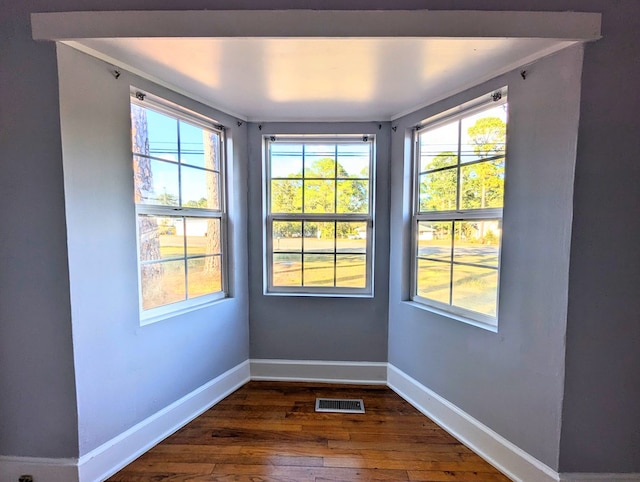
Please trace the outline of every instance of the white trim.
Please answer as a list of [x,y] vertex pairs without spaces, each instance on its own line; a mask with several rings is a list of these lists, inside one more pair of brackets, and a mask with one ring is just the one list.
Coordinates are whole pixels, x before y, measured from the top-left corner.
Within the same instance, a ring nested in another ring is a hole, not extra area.
[[79,482],[78,469],[78,459],[72,458],[38,458],[32,457],[0,456],[0,482],[16,482],[21,475],[32,475],[35,481],[58,482]]
[[462,410],[391,364],[388,364],[388,386],[400,396],[459,440],[514,481],[558,482],[559,478],[558,473]]
[[36,481],[59,482],[99,482],[111,476],[165,438],[242,386],[249,380],[270,380],[387,385],[396,393],[514,481],[559,482],[635,482],[640,481],[640,473],[563,473],[559,474],[393,365],[383,362],[368,362],[252,359],[239,364],[80,458],[47,458],[0,456],[0,482],[16,482],[20,475],[31,474]]
[[[102,481],[112,475],[164,439],[249,381],[250,375],[248,359],[210,381],[95,449],[81,457],[78,462],[79,481],[84,482]],[[41,480],[50,480],[48,477]]]
[[631,482],[640,480],[640,473],[559,473],[559,481],[563,482],[565,481],[569,482],[570,481],[583,482],[590,481],[605,482],[609,481],[614,482]]
[[31,13],[32,35],[35,40],[63,40],[89,38],[146,37],[303,37],[333,37],[342,38],[365,37],[389,37],[544,38],[590,41],[601,37],[601,14],[578,12],[467,11],[401,10],[386,11],[366,10],[301,10],[120,11]]
[[368,384],[386,385],[387,377],[387,362],[322,361],[302,360],[263,359],[250,359],[251,380],[288,381],[296,381],[330,383]]

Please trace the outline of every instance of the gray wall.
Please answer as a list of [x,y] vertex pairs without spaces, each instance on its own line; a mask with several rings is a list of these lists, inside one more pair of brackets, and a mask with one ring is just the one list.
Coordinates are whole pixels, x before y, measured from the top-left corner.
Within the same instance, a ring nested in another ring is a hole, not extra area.
[[574,193],[574,215],[571,256],[567,337],[565,393],[560,458],[561,471],[614,472],[640,472],[640,162],[638,156],[640,152],[640,1],[607,2],[603,19],[603,39],[587,46],[582,81],[581,116]]
[[[246,125],[238,127],[235,119],[166,91],[125,72],[116,80],[106,64],[61,44],[58,48],[58,64],[60,75],[60,109],[65,186],[72,321],[78,409],[80,454],[86,453],[248,358],[245,215],[246,211]],[[233,296],[209,307],[140,327],[138,315],[137,258],[133,181],[130,150],[129,94],[130,84],[208,116],[228,127],[227,136],[234,146],[234,157],[227,163],[232,181],[228,191],[230,224],[233,236],[231,258],[234,276]]]
[[[392,139],[393,164],[392,175],[392,236],[389,325],[389,362],[444,397],[551,467],[557,468],[563,389],[563,372],[573,180],[579,109],[582,47],[573,47],[527,67],[528,75],[523,81],[518,70],[403,118],[397,122],[398,128]],[[410,128],[423,119],[498,88],[508,85],[509,114],[504,218],[503,223],[498,334],[430,312],[408,301],[410,227],[409,180],[412,159],[403,151]]]
[[[250,300],[251,358],[272,359],[364,361],[386,361],[387,343],[389,220],[389,180],[390,126],[388,122],[365,123],[295,123],[252,123],[249,127],[249,159],[251,176],[249,193],[250,235]],[[262,193],[263,136],[281,134],[376,134],[376,181],[374,291],[374,298],[351,298],[263,295],[263,244]]]
[[3,211],[0,226],[0,454],[49,457],[70,457],[78,454],[78,439],[66,241],[63,185],[55,49],[53,44],[36,44],[31,40],[28,16],[11,17],[3,8],[0,14],[0,205]]

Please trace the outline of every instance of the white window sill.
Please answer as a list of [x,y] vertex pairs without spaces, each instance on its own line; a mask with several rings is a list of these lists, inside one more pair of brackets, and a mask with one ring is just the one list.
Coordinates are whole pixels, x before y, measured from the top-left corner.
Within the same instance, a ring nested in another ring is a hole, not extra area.
[[365,299],[374,297],[372,293],[323,293],[301,292],[282,292],[267,291],[263,292],[263,296],[274,297],[300,297],[323,298],[365,298]]
[[495,333],[497,333],[498,329],[497,325],[492,325],[464,316],[441,309],[415,301],[411,300],[402,302],[412,307],[448,318],[473,326]]
[[200,299],[190,300],[194,303],[181,302],[175,306],[169,305],[151,311],[151,313],[140,313],[140,326],[145,326],[167,319],[182,315],[194,311],[207,308],[217,304],[223,303],[231,299],[231,298],[225,295],[222,297],[217,296],[201,300]]

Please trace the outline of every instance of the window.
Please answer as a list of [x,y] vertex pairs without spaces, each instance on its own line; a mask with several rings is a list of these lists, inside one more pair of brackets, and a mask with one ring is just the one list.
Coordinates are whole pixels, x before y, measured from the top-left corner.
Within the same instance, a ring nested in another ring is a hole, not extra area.
[[224,147],[224,131],[205,118],[164,103],[153,101],[144,94],[136,93],[131,102],[131,129],[137,226],[141,317],[145,319],[196,306],[225,296],[225,274]]
[[413,300],[483,324],[497,326],[497,313],[505,169],[507,117],[506,88],[430,120],[416,129],[415,140],[416,147],[413,229],[414,256],[412,292]]
[[266,291],[272,293],[325,294],[341,295],[370,295],[372,291],[373,209],[373,172],[374,136],[316,138],[308,137],[266,138],[266,247]]

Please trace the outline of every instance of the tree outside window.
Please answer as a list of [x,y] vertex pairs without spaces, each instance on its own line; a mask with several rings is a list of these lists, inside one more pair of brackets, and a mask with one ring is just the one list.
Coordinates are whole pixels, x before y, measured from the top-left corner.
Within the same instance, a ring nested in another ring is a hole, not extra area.
[[134,180],[134,189],[138,226],[138,249],[140,272],[141,310],[143,314],[156,313],[164,307],[178,308],[191,300],[205,301],[224,296],[223,248],[224,230],[223,210],[224,204],[222,178],[223,132],[218,128],[206,126],[201,119],[191,119],[185,114],[165,105],[145,100],[136,99],[131,101],[131,127]]
[[363,294],[370,293],[371,282],[372,186],[373,138],[369,136],[336,140],[320,140],[305,142],[295,138],[267,140],[267,164],[268,214],[267,218],[268,246],[267,260],[268,292]]
[[416,135],[416,203],[413,226],[415,252],[413,300],[492,325],[497,323],[499,267],[502,227],[502,212],[504,195],[507,122],[507,103],[503,101],[451,117],[445,121],[419,128]]

